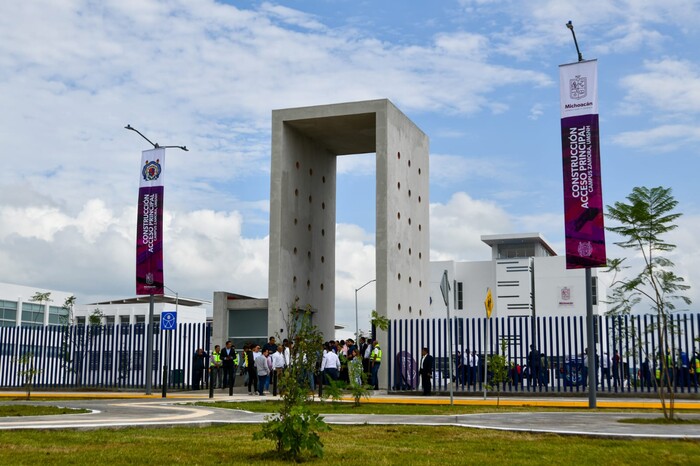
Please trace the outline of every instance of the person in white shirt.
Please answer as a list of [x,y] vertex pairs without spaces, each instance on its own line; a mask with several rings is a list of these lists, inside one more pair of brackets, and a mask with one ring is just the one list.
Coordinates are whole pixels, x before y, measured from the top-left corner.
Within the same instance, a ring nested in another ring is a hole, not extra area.
[[285,363],[284,350],[283,346],[277,346],[277,351],[271,355],[272,363],[272,375],[273,396],[276,396],[278,391],[277,389],[279,380],[286,365]]
[[340,367],[341,366],[340,361],[336,353],[330,350],[330,348],[325,348],[325,349],[321,365],[321,371],[324,376],[324,381],[322,382],[326,385],[327,377],[329,377],[333,380],[338,380]]

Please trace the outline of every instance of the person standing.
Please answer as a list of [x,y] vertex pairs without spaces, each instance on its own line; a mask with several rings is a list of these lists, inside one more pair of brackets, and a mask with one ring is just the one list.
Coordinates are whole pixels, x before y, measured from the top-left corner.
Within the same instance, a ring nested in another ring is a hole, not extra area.
[[193,363],[193,367],[192,386],[193,390],[198,390],[201,388],[203,380],[204,370],[207,366],[207,362],[208,356],[202,348],[198,348],[194,355]]
[[539,352],[535,349],[534,344],[530,344],[530,351],[528,355],[528,388],[534,390],[538,383],[539,374],[540,356]]
[[607,381],[607,387],[609,392],[611,389],[611,384],[610,363],[610,359],[608,353],[604,352],[601,358],[601,390],[604,390],[605,385]]
[[422,355],[420,363],[420,369],[421,383],[423,390],[423,396],[427,396],[431,395],[433,373],[434,367],[434,358],[430,355],[427,347],[423,347],[421,353]]
[[273,396],[277,396],[278,390],[278,384],[282,375],[284,369],[286,365],[285,363],[284,348],[282,345],[279,345],[276,352],[272,354],[271,358],[272,360],[272,372],[271,374],[272,380],[271,384],[273,388],[272,392]]
[[339,379],[339,373],[341,365],[340,359],[336,353],[327,348],[324,352],[323,357],[321,364],[321,373],[323,374],[323,378],[322,383],[327,384],[329,380],[334,380],[334,381]]
[[479,362],[479,358],[475,350],[472,350],[469,360],[468,367],[468,384],[474,386],[476,385],[478,370]]
[[222,362],[220,352],[220,345],[215,345],[214,350],[210,356],[209,361],[210,383],[210,388],[217,388],[218,383],[218,388],[222,388],[222,380],[221,376]]
[[251,344],[246,352],[246,362],[248,373],[248,384],[247,384],[249,395],[251,395],[258,390],[258,383],[257,372],[255,362],[255,349],[259,349],[259,346],[254,346]]
[[381,365],[382,355],[382,351],[379,342],[375,340],[373,349],[370,356],[371,380],[371,385],[373,385],[375,391],[379,389],[378,376],[378,372]]
[[617,392],[618,384],[621,390],[623,387],[620,379],[621,369],[620,365],[621,363],[621,358],[619,354],[617,349],[615,349],[612,360],[612,371],[613,383],[613,387]]
[[230,340],[226,341],[224,349],[222,351],[221,355],[223,363],[223,387],[226,388],[231,387],[235,385],[236,369],[238,365],[238,356],[235,348]]
[[269,372],[268,361],[268,350],[264,348],[262,352],[255,360],[255,367],[257,372],[258,386],[258,394],[263,397],[264,394],[265,381],[268,377]]

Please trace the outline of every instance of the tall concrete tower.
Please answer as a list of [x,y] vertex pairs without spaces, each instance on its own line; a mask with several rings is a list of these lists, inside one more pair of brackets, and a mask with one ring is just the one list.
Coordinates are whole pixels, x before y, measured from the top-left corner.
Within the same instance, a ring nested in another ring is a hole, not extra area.
[[269,271],[268,333],[284,335],[286,314],[297,298],[300,306],[310,305],[314,312],[314,322],[328,339],[334,337],[335,307],[336,157],[340,155],[376,153],[376,309],[379,314],[393,318],[418,318],[429,306],[429,138],[389,101],[385,99],[278,110],[272,112],[272,146]]

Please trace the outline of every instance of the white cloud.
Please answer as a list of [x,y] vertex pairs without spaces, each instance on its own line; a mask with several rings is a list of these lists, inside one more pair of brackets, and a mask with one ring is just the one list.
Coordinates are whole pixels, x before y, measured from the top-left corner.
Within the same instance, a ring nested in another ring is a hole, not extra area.
[[615,135],[612,139],[615,144],[625,147],[634,148],[657,153],[673,151],[681,148],[685,146],[691,146],[695,147],[700,140],[700,126],[688,125],[663,125],[653,128],[644,130],[623,132]]
[[505,164],[503,160],[498,158],[476,157],[472,157],[444,154],[430,154],[430,181],[432,186],[439,185],[453,185],[469,179],[479,178],[502,179],[511,177],[508,173],[504,173],[502,168]]
[[684,115],[693,115],[700,112],[700,68],[694,63],[684,60],[666,58],[658,61],[645,61],[643,72],[629,75],[621,79],[621,85],[626,93],[624,99],[622,112],[641,112],[656,115],[660,111],[667,115],[679,116]]
[[498,234],[512,232],[513,224],[509,214],[494,202],[475,199],[463,192],[459,192],[452,195],[446,204],[430,203],[430,214],[431,260],[487,260],[490,256],[490,249],[480,239],[481,235],[490,234]]

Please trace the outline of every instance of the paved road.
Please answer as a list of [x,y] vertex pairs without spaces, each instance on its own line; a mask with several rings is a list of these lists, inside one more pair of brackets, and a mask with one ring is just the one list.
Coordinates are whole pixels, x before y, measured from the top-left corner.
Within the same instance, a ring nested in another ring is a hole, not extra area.
[[[332,424],[361,424],[448,425],[474,428],[534,432],[546,432],[607,437],[618,437],[683,438],[700,440],[700,424],[677,425],[629,424],[618,422],[624,418],[656,417],[660,415],[642,413],[573,411],[569,412],[520,412],[454,415],[382,415],[360,414],[324,414],[326,421]],[[167,399],[155,398],[107,399],[111,394],[102,394],[106,399],[45,401],[32,404],[46,404],[88,409],[92,411],[86,414],[0,418],[0,429],[109,428],[131,426],[189,425],[194,426],[234,423],[261,423],[266,414],[235,410],[195,406],[187,403],[195,401],[209,401],[196,393],[174,395]],[[375,401],[433,402],[446,400],[438,398],[424,399],[379,395]],[[261,398],[238,394],[231,397],[218,393],[214,399],[218,401],[252,401]],[[700,413],[696,412],[692,414],[682,413],[682,418],[700,420]],[[521,405],[531,405],[533,400],[521,399]],[[0,401],[0,403],[19,403],[14,401]]]

